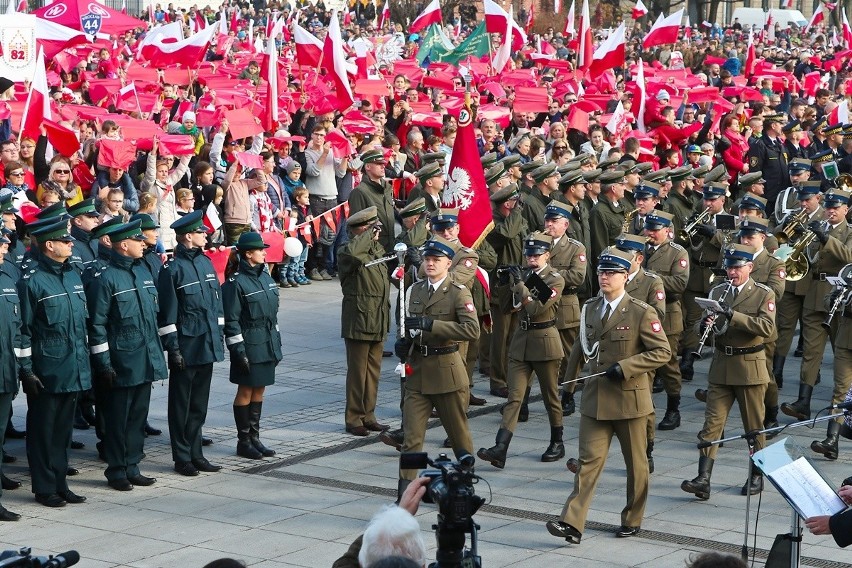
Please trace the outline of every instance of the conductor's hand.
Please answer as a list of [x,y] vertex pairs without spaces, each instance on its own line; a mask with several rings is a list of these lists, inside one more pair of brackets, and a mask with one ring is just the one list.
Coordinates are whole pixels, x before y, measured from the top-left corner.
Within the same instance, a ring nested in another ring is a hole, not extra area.
[[399,507],[407,511],[412,515],[416,515],[419,505],[431,479],[427,477],[419,477],[411,482],[400,497]]
[[623,371],[619,363],[615,363],[606,370],[605,375],[608,378],[615,380],[623,380],[624,376]]

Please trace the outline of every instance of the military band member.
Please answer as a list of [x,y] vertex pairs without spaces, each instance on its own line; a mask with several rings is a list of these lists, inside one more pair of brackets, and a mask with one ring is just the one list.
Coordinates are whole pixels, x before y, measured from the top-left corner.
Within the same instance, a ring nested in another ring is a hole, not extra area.
[[[673,215],[672,232],[675,239],[679,239],[683,228],[688,218],[692,216],[695,209],[697,198],[693,190],[696,181],[693,170],[684,169],[676,172],[670,172],[672,187],[665,200],[663,210]],[[681,240],[677,243],[689,247],[689,242]]]
[[633,235],[644,235],[645,221],[648,215],[652,214],[660,202],[660,186],[653,182],[645,182],[641,185],[637,186],[634,190],[636,212],[630,225],[629,229],[629,233]]
[[[562,200],[566,203],[570,214],[568,230],[568,236],[573,239],[582,243],[588,256],[591,245],[591,240],[589,220],[589,212],[585,199],[589,183],[586,179],[582,170],[567,172],[560,180],[560,187],[562,191]],[[591,270],[587,270],[584,280],[578,287],[578,300],[580,304],[590,297],[592,288],[591,280],[594,276]]]
[[624,174],[620,171],[606,171],[599,176],[602,190],[597,204],[592,209],[590,215],[591,243],[591,250],[592,258],[597,259],[600,255],[615,239],[622,231],[626,213],[623,202],[625,189]]
[[[769,371],[765,360],[764,343],[774,334],[775,296],[769,287],[755,282],[750,276],[753,269],[754,247],[732,243],[724,251],[724,262],[729,282],[717,285],[710,292],[709,297],[719,302],[722,310],[714,315],[705,314],[698,329],[702,334],[710,324],[716,341],[708,378],[707,404],[704,424],[698,436],[700,441],[714,441],[722,435],[732,404],[737,401],[745,432],[763,429],[765,392],[769,381]],[[681,484],[681,489],[703,500],[710,499],[710,482],[717,446],[700,449],[698,476]],[[755,473],[742,488],[742,495],[759,493],[762,489],[763,483],[761,473]],[[764,447],[764,435],[756,439],[756,449]]]
[[[18,391],[18,372],[17,357],[21,355],[21,335],[20,331],[21,319],[20,303],[16,288],[16,281],[5,271],[0,269],[0,325],[0,460],[2,460],[6,426],[10,418],[12,402]],[[7,264],[12,265],[5,258],[10,240],[4,236],[0,236],[0,267]],[[17,521],[21,516],[8,510],[0,504],[0,521]],[[3,475],[3,488],[7,488],[7,484],[20,486],[20,482],[9,480]]]
[[810,180],[812,161],[809,159],[803,157],[791,159],[788,168],[791,185],[780,192],[774,209],[766,212],[770,215],[771,225],[778,226],[787,214],[799,208],[800,204],[798,198],[798,193],[803,183]]
[[[538,377],[551,429],[549,446],[541,457],[542,462],[553,462],[564,456],[562,413],[558,391],[559,368],[563,355],[561,337],[556,327],[558,310],[564,287],[564,278],[549,265],[553,240],[551,236],[541,232],[533,232],[524,240],[524,252],[527,268],[523,273],[519,267],[512,269],[510,279],[514,307],[520,311],[519,326],[513,333],[509,350],[509,398],[502,411],[501,426],[497,433],[495,446],[487,449],[481,448],[476,455],[501,470],[505,465],[507,451],[522,409],[529,395],[533,372]],[[536,274],[547,286],[551,293],[542,298],[539,291],[531,292],[526,283],[532,274]]]
[[546,206],[558,193],[559,181],[561,176],[557,171],[556,163],[548,163],[533,170],[532,176],[536,184],[531,190],[529,195],[525,197],[522,213],[530,232],[542,231],[544,227],[543,223]]
[[650,305],[629,296],[625,291],[632,256],[616,249],[607,249],[598,260],[598,277],[601,295],[590,300],[583,306],[580,337],[574,344],[568,363],[568,377],[576,378],[586,358],[590,359],[590,373],[602,373],[587,379],[581,401],[579,441],[580,466],[575,476],[574,490],[567,500],[558,521],[549,521],[546,525],[549,532],[573,544],[579,544],[596,486],[605,464],[613,434],[619,439],[627,470],[627,503],[621,514],[621,526],[615,534],[620,537],[630,537],[639,533],[648,494],[648,478],[646,421],[653,408],[650,387],[650,374],[670,358],[670,352],[658,314]]

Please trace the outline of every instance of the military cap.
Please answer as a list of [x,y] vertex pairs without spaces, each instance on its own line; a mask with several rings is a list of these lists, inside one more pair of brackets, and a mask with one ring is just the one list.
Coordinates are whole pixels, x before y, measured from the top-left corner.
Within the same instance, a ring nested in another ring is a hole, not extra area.
[[434,177],[441,177],[443,174],[443,168],[436,162],[425,163],[419,170],[417,170],[414,175],[422,182],[423,182]]
[[588,164],[592,156],[590,153],[582,152],[567,162],[568,163],[578,163],[579,165],[583,165]]
[[262,237],[259,233],[252,231],[241,234],[235,246],[239,250],[243,251],[269,248],[271,246],[264,242]]
[[802,183],[798,190],[797,195],[797,200],[803,200],[808,199],[820,193],[821,186],[821,182],[816,180],[811,180]]
[[670,173],[670,168],[666,167],[655,171],[651,171],[647,173],[642,177],[643,181],[648,181],[660,183],[665,180]]
[[742,220],[739,227],[739,235],[748,235],[760,232],[764,234],[768,233],[768,220],[754,216],[749,215]]
[[433,236],[424,244],[422,254],[424,256],[445,256],[448,258],[452,259],[456,253],[459,245],[456,243],[451,242],[439,236]]
[[803,130],[801,124],[801,122],[797,119],[793,119],[787,123],[782,127],[782,131],[789,134],[795,132],[799,132]]
[[609,185],[615,183],[622,182],[624,177],[624,172],[617,170],[613,170],[611,171],[604,171],[599,177],[599,181],[603,184]]
[[563,202],[555,200],[552,200],[546,205],[544,219],[553,219],[561,217],[568,219],[570,216],[570,211],[567,204]]
[[143,213],[136,213],[130,217],[129,221],[134,221],[138,220],[141,221],[141,228],[144,232],[144,230],[151,230],[159,228],[160,226],[154,219],[153,217],[147,214]]
[[539,255],[550,251],[552,247],[553,239],[551,236],[543,232],[537,231],[527,236],[524,240],[524,255],[527,256]]
[[704,183],[710,183],[725,180],[726,182],[730,177],[724,164],[720,164],[709,171],[704,177]]
[[625,251],[631,251],[640,252],[644,254],[647,238],[643,236],[622,233],[615,239],[615,247],[620,250]]
[[694,179],[694,168],[688,164],[683,166],[676,168],[670,171],[668,175],[672,182],[678,182],[687,179]]
[[634,170],[641,175],[647,174],[649,172],[653,169],[653,164],[650,162],[641,162],[636,164]]
[[845,139],[848,138],[852,138],[852,124],[846,124],[844,128],[843,135]]
[[714,200],[718,198],[722,198],[726,197],[727,189],[724,184],[714,182],[704,186],[703,191],[703,199],[708,200]]
[[834,156],[832,150],[826,150],[813,155],[811,159],[812,164],[819,164],[826,163],[832,161]]
[[506,175],[506,171],[504,165],[498,161],[485,172],[485,181],[488,186],[492,185],[498,181],[498,180]]
[[523,174],[530,173],[542,165],[542,162],[533,160],[522,164],[519,167]]
[[430,218],[430,223],[433,229],[438,230],[451,227],[454,225],[458,224],[459,208],[454,208],[452,209],[441,209]]
[[645,217],[645,228],[649,230],[657,230],[669,227],[672,225],[674,217],[672,214],[661,210],[655,210]]
[[358,227],[370,224],[378,220],[378,215],[376,206],[371,206],[350,215],[347,222],[348,227]]
[[133,221],[120,225],[110,234],[110,238],[113,243],[129,239],[144,241],[145,237],[142,232],[141,225],[141,220]]
[[481,157],[481,164],[483,169],[487,169],[492,166],[496,161],[497,163],[498,155],[494,152],[488,152]]
[[366,151],[359,156],[363,164],[365,165],[369,163],[386,164],[386,160],[384,154],[382,150],[373,148]]
[[491,201],[499,204],[512,199],[517,199],[519,195],[518,191],[518,187],[516,183],[510,183],[490,196]]
[[578,170],[574,170],[565,173],[559,180],[559,185],[567,185],[569,186],[578,183],[582,183],[584,179],[584,172]]
[[750,246],[738,244],[731,244],[724,250],[724,267],[735,267],[742,266],[754,260],[755,248]]
[[510,154],[497,161],[502,163],[507,171],[512,167],[517,165],[520,161],[520,155],[516,154]]
[[180,235],[197,232],[200,233],[208,233],[209,231],[203,222],[203,210],[196,210],[180,218],[171,224],[170,228],[177,234]]
[[703,178],[711,169],[709,165],[705,164],[697,167],[693,169],[692,174],[696,179]]
[[553,163],[549,163],[540,166],[532,172],[533,179],[538,183],[545,181],[546,179],[550,177],[559,175],[556,169],[556,165]]
[[843,123],[834,123],[836,124],[827,125],[823,130],[823,134],[827,136],[834,134],[841,134],[843,130]]
[[16,213],[18,210],[14,206],[12,201],[13,195],[11,193],[0,196],[0,213],[4,213],[9,212]]
[[786,123],[786,118],[784,113],[776,113],[774,114],[766,115],[762,118],[764,118],[764,123],[774,122],[779,123]]
[[445,152],[440,151],[438,152],[432,152],[424,153],[421,158],[423,164],[433,163],[438,163],[443,164],[446,160],[446,156],[447,156]]
[[697,154],[701,154],[703,153],[700,147],[701,146],[699,146],[695,144],[691,144],[686,147],[686,153],[689,154],[695,153]]
[[598,162],[598,168],[605,171],[611,167],[616,165],[618,162],[618,158],[608,158]]
[[788,165],[788,169],[790,173],[796,173],[804,171],[810,171],[812,165],[811,160],[804,158],[795,158],[790,161]]
[[400,218],[406,218],[420,215],[422,213],[426,210],[426,203],[425,198],[421,197],[414,200],[410,203],[405,206],[400,212]]
[[836,188],[835,188],[828,191],[824,196],[823,207],[828,208],[834,208],[849,204],[851,192]]
[[583,172],[583,178],[586,183],[593,183],[601,181],[599,179],[603,172],[603,170],[596,168],[597,169],[590,170]]
[[59,218],[67,219],[69,218],[67,210],[63,201],[51,205],[43,209],[36,214],[36,218],[40,220]]
[[75,217],[85,215],[95,217],[99,216],[99,215],[94,205],[94,198],[89,198],[67,207],[67,212],[71,217]]
[[650,197],[655,198],[659,197],[661,187],[653,182],[645,181],[633,190],[634,196],[637,199]]
[[627,253],[614,247],[608,247],[599,255],[597,269],[599,272],[604,271],[619,271],[629,272],[632,263],[633,257]]
[[747,192],[742,197],[738,205],[738,210],[758,210],[765,212],[767,201],[765,198],[759,196],[749,192]]
[[579,162],[567,162],[567,163],[557,167],[557,173],[564,174],[569,172],[580,171],[582,166]]
[[115,230],[123,224],[121,217],[114,217],[96,226],[90,232],[91,237],[97,239],[107,235],[111,235]]
[[66,242],[76,240],[69,234],[68,224],[67,220],[63,218],[55,218],[50,222],[31,231],[31,234],[37,238],[38,242],[42,243],[51,240],[66,241]]
[[622,171],[626,174],[633,173],[637,173],[636,167],[636,163],[633,159],[628,159],[617,163],[614,169],[618,169]]
[[766,180],[762,176],[762,171],[756,171],[743,175],[739,176],[738,183],[741,188],[746,188],[752,185],[757,184],[765,184]]
[[827,124],[827,117],[828,116],[824,115],[817,120],[811,127],[811,131],[817,133],[821,131]]

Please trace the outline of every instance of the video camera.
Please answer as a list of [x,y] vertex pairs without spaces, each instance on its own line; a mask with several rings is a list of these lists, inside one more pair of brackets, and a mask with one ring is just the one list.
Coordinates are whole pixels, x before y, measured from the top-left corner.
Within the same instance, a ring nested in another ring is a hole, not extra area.
[[26,547],[19,550],[8,550],[0,553],[0,568],[10,568],[14,567],[31,568],[66,568],[74,565],[78,563],[80,559],[80,554],[76,551],[72,550],[58,555],[46,557],[33,556],[29,547]]
[[[438,524],[433,525],[438,546],[437,555],[437,562],[431,564],[429,568],[481,568],[481,559],[477,553],[477,532],[480,526],[473,522],[472,517],[486,501],[475,494],[474,485],[480,478],[474,472],[473,467],[475,460],[471,454],[463,454],[458,462],[454,462],[445,454],[441,453],[435,460],[431,460],[425,452],[418,453],[405,453],[400,456],[400,469],[422,469],[429,465],[433,468],[423,471],[421,476],[431,478],[423,498],[424,502],[438,504]],[[471,533],[471,550],[465,550],[465,533]]]

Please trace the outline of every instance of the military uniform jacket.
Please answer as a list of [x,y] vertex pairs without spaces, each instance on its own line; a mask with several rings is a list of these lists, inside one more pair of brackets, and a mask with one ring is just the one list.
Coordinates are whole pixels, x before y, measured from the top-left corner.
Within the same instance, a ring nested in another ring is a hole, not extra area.
[[763,345],[775,332],[775,296],[770,288],[749,279],[732,302],[728,283],[717,285],[711,290],[709,297],[716,300],[724,298],[734,311],[733,316],[727,324],[720,326],[717,319],[715,338],[715,347],[708,378],[710,384],[739,386],[769,383],[769,372],[766,365],[766,354],[764,349],[754,353],[735,355],[726,355],[725,348],[745,348]]
[[18,393],[18,380],[17,357],[21,356],[21,335],[20,331],[21,319],[21,309],[16,287],[16,281],[4,272],[0,272],[0,314],[0,393]]
[[[497,266],[519,266],[523,259],[523,240],[528,232],[526,223],[519,210],[516,206],[507,218],[494,211],[493,216],[494,227],[486,238],[493,248],[497,256]],[[498,285],[498,278],[495,270],[489,275],[492,285],[491,304],[500,307],[501,311],[506,313],[510,312],[510,306],[501,305],[500,299],[504,298],[504,304],[510,295],[508,285]]]
[[113,384],[118,387],[132,387],[168,378],[162,344],[156,330],[158,326],[157,315],[159,304],[158,291],[152,276],[142,262],[112,251],[112,263],[94,278],[87,290],[91,314],[89,322],[90,351],[96,371],[111,368],[117,373]]
[[640,269],[626,282],[625,291],[633,298],[638,299],[646,303],[655,309],[663,322],[666,314],[666,297],[662,278],[652,272]]
[[590,217],[591,241],[591,255],[596,267],[596,260],[604,249],[614,243],[621,231],[626,213],[624,207],[619,203],[613,204],[602,195],[597,204],[591,211]]
[[18,294],[21,304],[21,354],[18,366],[26,372],[34,372],[41,380],[48,393],[66,393],[77,392],[91,388],[91,375],[86,325],[88,310],[82,282],[77,271],[68,261],[60,263],[38,254],[39,261],[18,281]]
[[279,306],[279,290],[277,284],[268,272],[265,264],[250,266],[247,261],[241,258],[238,272],[230,276],[222,286],[223,302],[225,318],[225,343],[231,353],[245,354],[251,363],[278,363],[282,360],[281,337],[277,318]]
[[644,266],[662,279],[665,295],[665,316],[663,320],[664,331],[668,335],[678,334],[684,330],[681,297],[686,288],[689,279],[690,269],[687,251],[681,246],[671,241],[667,241],[659,246],[656,250],[651,251],[650,247],[646,250]]
[[765,248],[756,255],[753,261],[754,267],[750,276],[754,281],[768,286],[774,292],[776,302],[778,302],[784,294],[786,281],[786,274],[784,262],[770,255],[767,249]]
[[472,295],[477,314],[479,318],[490,316],[490,307],[489,296],[491,292],[491,288],[495,283],[490,279],[489,274],[492,274],[497,264],[497,256],[495,250],[487,240],[483,239],[475,249],[478,255],[479,268],[486,273],[481,275],[484,281],[488,284],[488,291],[480,280],[479,275],[474,279],[473,284],[470,290]]
[[[543,195],[539,187],[535,185],[532,189],[529,195],[525,198],[522,213],[527,225],[529,232],[539,231],[543,231],[544,227],[544,217],[547,205],[554,198]],[[559,192],[553,192],[554,195]]]
[[468,386],[468,377],[464,360],[460,351],[443,354],[429,354],[428,348],[449,347],[459,342],[475,340],[479,335],[479,323],[471,295],[466,287],[453,281],[453,276],[449,275],[429,298],[429,279],[415,283],[410,289],[406,310],[409,316],[422,316],[434,318],[432,330],[416,332],[408,361],[413,372],[406,378],[406,388],[426,395],[454,392]]
[[346,339],[377,342],[384,341],[389,329],[390,321],[390,308],[389,297],[390,287],[385,264],[381,263],[366,267],[365,264],[383,256],[384,250],[382,243],[372,240],[372,232],[368,230],[352,238],[338,252],[339,277],[343,295],[341,317],[342,337]]
[[86,289],[88,289],[96,277],[109,266],[111,259],[111,249],[104,247],[98,247],[95,259],[84,267],[86,269],[82,272],[81,277],[83,283]]
[[[553,292],[544,301],[533,299],[525,285],[520,294],[513,293],[514,304],[520,308],[519,326],[514,332],[510,342],[508,354],[509,358],[519,361],[546,361],[564,358],[560,335],[555,325],[564,287],[564,280],[560,273],[547,264],[538,274]],[[552,321],[552,326],[532,330],[528,324],[545,324]],[[530,275],[531,271],[524,271],[524,280]],[[531,300],[524,305],[523,299]]]
[[825,276],[837,276],[842,268],[847,264],[852,263],[852,230],[845,220],[830,229],[828,241],[820,247],[818,251],[810,256],[811,266],[809,273],[803,279],[813,279],[805,296],[804,308],[823,312],[825,311],[824,300],[832,291],[833,287],[825,280]]
[[5,275],[12,280],[13,283],[17,283],[20,279],[22,275],[20,268],[15,264],[5,259],[0,265],[0,273]]
[[377,207],[378,220],[382,223],[383,228],[378,241],[383,247],[383,251],[388,252],[392,251],[395,239],[394,231],[392,230],[395,220],[395,211],[391,184],[385,181],[379,183],[371,182],[365,174],[360,184],[352,192],[348,198],[350,215],[373,206]]
[[617,362],[621,366],[624,376],[624,380],[616,381],[604,376],[587,379],[584,387],[580,410],[583,415],[599,420],[615,420],[636,418],[649,415],[653,410],[650,387],[652,373],[670,360],[671,352],[658,313],[649,305],[625,293],[613,314],[609,318],[604,326],[601,321],[604,299],[598,296],[587,301],[583,308],[585,314],[580,336],[574,344],[569,358],[565,378],[571,379],[577,378],[585,358],[583,343],[588,349],[597,344],[597,351],[589,360],[591,374],[605,371]]
[[766,199],[771,203],[782,189],[790,185],[790,179],[788,169],[788,156],[780,138],[774,142],[764,133],[756,143],[750,145],[748,153],[750,171],[761,171],[766,182]]
[[713,267],[719,267],[722,255],[721,250],[725,243],[722,232],[717,230],[712,238],[696,234],[690,245],[690,274],[687,289],[691,291],[707,293],[712,288],[711,278],[714,274]]
[[[678,239],[687,219],[692,215],[695,207],[695,201],[677,192],[673,191],[668,194],[665,200],[663,208],[664,211],[673,215],[672,230],[676,240]],[[687,247],[689,243],[683,242],[678,242]]]
[[[834,317],[839,320],[839,324],[837,328],[837,334],[834,341],[834,348],[852,350],[852,299],[839,308]],[[833,294],[826,299],[826,311],[829,310],[835,299]]]
[[71,261],[82,275],[86,268],[97,258],[98,244],[97,238],[93,241],[90,234],[75,225],[71,227],[70,233],[76,240],[73,247]]
[[564,281],[564,288],[557,304],[556,321],[557,330],[579,327],[579,302],[577,294],[587,277],[588,267],[586,249],[582,243],[570,238],[566,234],[553,244],[549,265],[560,274]]
[[16,267],[21,268],[24,259],[27,251],[17,234],[8,235],[12,242],[9,246],[9,250],[5,257],[5,261],[10,261],[17,266]]
[[[590,226],[590,214],[586,201],[580,201],[577,205],[573,206],[567,235],[582,243],[586,249],[587,259],[591,249]],[[588,298],[592,293],[593,285],[592,281],[595,276],[592,269],[587,269],[584,281],[578,288],[578,299]]]
[[179,350],[188,365],[203,365],[224,360],[223,332],[224,318],[220,285],[212,263],[200,248],[191,250],[181,243],[175,247],[174,259],[163,265],[158,278],[158,290],[160,299],[159,332],[165,349],[170,352]]

